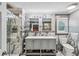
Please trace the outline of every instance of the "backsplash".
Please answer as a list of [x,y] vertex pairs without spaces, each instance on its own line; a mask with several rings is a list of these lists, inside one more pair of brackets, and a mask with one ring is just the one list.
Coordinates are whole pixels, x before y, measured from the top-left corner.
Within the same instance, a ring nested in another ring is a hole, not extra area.
[[42,32],[38,31],[40,32],[28,32],[28,36],[55,36],[55,32],[50,32],[52,31],[47,32],[43,31]]

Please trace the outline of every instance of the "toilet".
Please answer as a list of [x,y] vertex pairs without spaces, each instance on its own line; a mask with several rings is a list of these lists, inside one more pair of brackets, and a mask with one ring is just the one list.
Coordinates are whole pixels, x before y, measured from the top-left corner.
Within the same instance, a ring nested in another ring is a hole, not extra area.
[[61,37],[60,42],[63,47],[63,55],[68,56],[72,56],[74,51],[74,49],[71,45],[67,43],[67,38],[62,38]]
[[66,56],[73,56],[74,48],[69,44],[62,44],[63,46],[63,54]]

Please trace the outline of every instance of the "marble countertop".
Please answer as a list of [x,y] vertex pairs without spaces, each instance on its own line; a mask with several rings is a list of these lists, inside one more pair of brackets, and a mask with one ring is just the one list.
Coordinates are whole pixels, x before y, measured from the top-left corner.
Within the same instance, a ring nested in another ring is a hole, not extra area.
[[56,37],[50,36],[29,36],[24,39],[56,39]]

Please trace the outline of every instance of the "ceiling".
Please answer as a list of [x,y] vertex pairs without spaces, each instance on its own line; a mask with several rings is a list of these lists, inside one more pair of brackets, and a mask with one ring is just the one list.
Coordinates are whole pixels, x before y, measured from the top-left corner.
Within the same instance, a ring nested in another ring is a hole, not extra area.
[[[55,13],[62,13],[60,12],[65,13],[69,13],[71,11],[67,10],[68,5],[72,4],[74,2],[9,2],[9,4],[11,4],[13,6],[24,9],[26,13],[36,13],[34,12],[39,13],[47,13],[45,12],[52,13],[50,12]],[[72,12],[73,12],[73,11],[72,10]]]

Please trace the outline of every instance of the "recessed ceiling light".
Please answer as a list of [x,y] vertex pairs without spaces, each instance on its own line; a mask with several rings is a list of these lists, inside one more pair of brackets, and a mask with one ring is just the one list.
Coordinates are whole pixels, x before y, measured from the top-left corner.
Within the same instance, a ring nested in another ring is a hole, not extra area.
[[75,3],[70,5],[66,8],[69,10],[71,10],[77,7],[78,3]]
[[69,10],[76,8],[76,6],[74,5],[67,8]]

